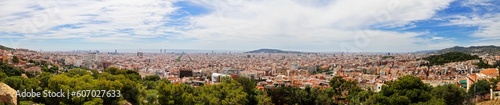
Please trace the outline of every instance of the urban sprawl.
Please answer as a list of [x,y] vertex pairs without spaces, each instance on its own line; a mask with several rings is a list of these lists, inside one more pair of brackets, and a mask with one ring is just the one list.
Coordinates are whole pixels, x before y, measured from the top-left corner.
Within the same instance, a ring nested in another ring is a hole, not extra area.
[[[7,62],[15,57],[21,60],[13,65],[21,68],[27,72],[41,72],[41,67],[37,66],[32,66],[38,63],[46,63],[52,66],[58,66],[59,71],[62,71],[77,67],[89,69],[95,69],[101,71],[109,67],[132,70],[139,72],[141,76],[158,75],[162,78],[167,79],[172,83],[182,83],[196,86],[218,84],[222,77],[228,77],[241,76],[250,78],[259,81],[256,88],[261,89],[288,86],[304,88],[308,86],[322,88],[329,87],[329,80],[335,76],[340,76],[347,80],[356,81],[363,89],[367,90],[380,91],[383,84],[394,80],[405,75],[412,75],[418,77],[425,83],[435,86],[447,84],[456,84],[467,90],[471,89],[470,85],[479,80],[494,78],[499,75],[497,68],[478,68],[475,64],[480,60],[471,60],[459,62],[446,63],[445,65],[422,66],[423,63],[428,63],[422,59],[430,54],[397,53],[398,54],[384,53],[293,53],[287,54],[271,53],[169,53],[164,49],[157,53],[145,53],[141,52],[133,53],[119,53],[118,51],[101,53],[94,51],[52,52],[38,52],[25,49],[17,49],[15,50],[4,50],[0,51],[0,58],[3,62]],[[485,63],[493,65],[500,61],[500,56],[493,56],[486,54],[477,54]],[[497,94],[500,93],[500,85],[498,88],[491,90]],[[499,98],[499,96],[492,94],[490,98]]]

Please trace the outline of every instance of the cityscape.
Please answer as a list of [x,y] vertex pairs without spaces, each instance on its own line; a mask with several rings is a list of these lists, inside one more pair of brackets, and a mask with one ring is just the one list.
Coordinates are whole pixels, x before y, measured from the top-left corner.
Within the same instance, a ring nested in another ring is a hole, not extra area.
[[[284,87],[295,87],[303,89],[309,87],[323,89],[330,87],[330,80],[337,76],[349,81],[355,81],[361,89],[380,92],[385,83],[398,80],[398,78],[408,75],[417,77],[424,83],[434,87],[449,84],[458,86],[466,91],[471,91],[471,85],[481,80],[488,80],[497,78],[499,74],[497,67],[500,63],[500,56],[486,50],[493,50],[498,54],[500,47],[492,46],[480,46],[476,47],[464,48],[482,59],[474,59],[445,63],[441,65],[429,65],[430,61],[425,58],[452,50],[461,48],[459,47],[449,48],[438,51],[423,53],[416,52],[412,53],[349,53],[345,52],[333,53],[317,53],[277,50],[279,49],[261,49],[253,51],[237,53],[222,52],[192,53],[179,53],[169,52],[165,49],[159,49],[157,53],[146,53],[142,52],[130,53],[120,53],[117,49],[113,52],[85,51],[57,52],[39,52],[26,49],[20,49],[2,50],[1,56],[2,62],[21,68],[26,73],[40,73],[45,71],[43,67],[38,65],[49,64],[47,68],[57,67],[56,74],[63,73],[75,68],[81,68],[103,72],[108,68],[116,68],[122,70],[134,70],[143,78],[155,75],[174,84],[184,84],[195,87],[207,85],[216,85],[220,83],[223,77],[244,77],[256,81],[255,89],[262,90]],[[494,100],[500,97],[500,87],[496,86],[484,98]],[[483,67],[477,63],[481,62],[491,66]]]
[[369,1],[347,0],[221,0],[217,1],[203,0],[92,0],[84,1],[50,0],[0,0],[0,105],[264,105],[500,105],[500,1],[490,0],[379,0]]

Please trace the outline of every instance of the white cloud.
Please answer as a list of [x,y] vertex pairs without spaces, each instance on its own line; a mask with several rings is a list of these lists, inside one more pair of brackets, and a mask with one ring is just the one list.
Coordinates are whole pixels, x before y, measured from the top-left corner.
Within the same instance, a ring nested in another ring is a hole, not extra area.
[[463,0],[462,5],[465,6],[488,6],[492,5],[491,2],[492,1],[494,0]]
[[445,38],[443,37],[435,37],[437,36],[430,38],[434,40],[440,40]]
[[[283,48],[295,50],[316,50],[341,51],[344,44],[360,51],[411,51],[426,49],[430,46],[441,47],[451,45],[454,41],[432,42],[433,39],[418,37],[425,33],[380,31],[373,27],[387,27],[412,26],[412,22],[431,18],[438,11],[448,7],[451,0],[370,0],[366,1],[358,0],[339,0],[335,1],[323,0],[314,1],[292,0],[250,0],[246,1],[234,0],[229,1],[221,0],[200,0],[188,1],[208,8],[211,12],[201,15],[186,18],[190,24],[186,26],[161,26],[165,23],[173,20],[165,16],[171,14],[180,7],[173,6],[174,1],[144,0],[66,1],[50,2],[42,6],[46,9],[27,8],[41,4],[22,0],[14,2],[0,2],[0,22],[6,25],[0,25],[0,30],[12,33],[22,33],[26,39],[60,39],[73,38],[91,41],[107,42],[111,41],[128,42],[143,38],[157,38],[168,34],[176,40],[193,39],[190,43],[178,43],[174,41],[166,41],[165,45],[172,48],[228,49],[250,49],[266,47],[271,48]],[[63,28],[55,31],[49,29],[60,25],[73,25],[80,28]],[[128,29],[133,31],[127,32],[118,31]],[[2,8],[16,8],[16,10],[6,9]],[[355,41],[359,39],[367,39],[363,41]]]
[[[152,36],[150,35],[162,35],[164,31],[158,29],[169,19],[164,16],[177,9],[172,4],[173,1],[147,0],[88,0],[82,1],[54,0],[40,1],[36,2],[25,0],[18,1],[3,1],[7,7],[3,7],[0,16],[6,16],[6,18],[1,18],[0,22],[7,25],[0,25],[0,29],[3,31],[13,33],[23,33],[27,38],[31,38],[35,39],[39,38],[43,39],[47,38],[52,39],[78,38],[97,37],[113,37],[113,34],[122,34],[119,30],[126,29],[132,30],[127,37],[147,38]],[[62,25],[71,25],[81,28],[62,28],[59,30],[52,30],[50,29]]]
[[271,1],[243,1],[233,5],[223,2],[205,1],[201,0],[195,2],[215,11],[210,14],[192,18],[194,29],[183,32],[184,37],[198,39],[200,43],[214,43],[199,45],[210,48],[217,46],[217,48],[236,48],[239,46],[246,46],[242,48],[276,47],[279,48],[302,49],[315,48],[316,50],[327,49],[331,51],[339,51],[340,48],[335,48],[342,43],[352,41],[357,33],[364,33],[370,34],[369,40],[372,40],[368,46],[361,46],[355,47],[363,51],[381,51],[385,50],[398,51],[411,51],[419,49],[410,49],[417,47],[422,48],[428,46],[423,41],[432,39],[425,39],[417,38],[421,33],[401,33],[386,31],[379,31],[369,28],[373,26],[384,27],[390,27],[403,26],[409,24],[414,21],[429,19],[439,10],[446,8],[451,0],[408,0],[404,1],[394,0],[376,0],[368,1],[346,0],[323,2],[318,2],[324,4],[313,4],[316,2],[309,2],[305,3],[298,1],[279,0]]
[[487,14],[483,16],[469,17],[463,17],[458,19],[452,20],[451,19],[451,23],[448,25],[453,25],[472,26],[477,26],[478,28],[478,30],[473,34],[470,35],[473,37],[487,39],[496,39],[500,38],[500,14]]

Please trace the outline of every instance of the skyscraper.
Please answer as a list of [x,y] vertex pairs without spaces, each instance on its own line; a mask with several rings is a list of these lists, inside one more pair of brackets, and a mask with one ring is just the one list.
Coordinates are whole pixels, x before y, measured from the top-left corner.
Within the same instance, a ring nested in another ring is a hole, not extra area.
[[143,57],[144,53],[142,52],[137,52],[137,56],[141,58]]
[[97,55],[98,56],[96,52],[91,52],[90,54],[89,52],[85,58],[86,60],[91,61],[97,61],[98,60],[97,57],[98,59]]

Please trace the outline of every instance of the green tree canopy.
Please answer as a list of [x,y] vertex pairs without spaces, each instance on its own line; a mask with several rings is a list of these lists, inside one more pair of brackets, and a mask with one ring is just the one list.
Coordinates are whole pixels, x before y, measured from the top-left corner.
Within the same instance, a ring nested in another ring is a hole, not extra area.
[[0,81],[1,81],[6,78],[8,77],[1,69],[0,71]]
[[80,76],[89,75],[90,73],[88,70],[79,68],[76,68],[68,70],[65,74],[69,76],[69,77]]
[[432,65],[442,65],[446,63],[455,62],[471,60],[476,59],[481,59],[476,55],[472,55],[460,52],[449,52],[444,54],[438,55],[432,55],[428,57],[427,57],[423,59],[429,61],[429,64]]
[[448,84],[444,85],[441,85],[436,87],[432,89],[432,93],[434,97],[439,98],[440,98],[444,99],[446,104],[449,105],[460,105],[464,104],[465,99],[466,97],[466,93],[464,89],[454,84]]
[[0,70],[3,72],[8,76],[21,76],[23,72],[20,68],[16,68],[11,65],[10,65],[0,62]]
[[355,94],[360,91],[361,91],[361,88],[356,85],[358,84],[354,81],[348,81],[339,76],[336,76],[332,78],[329,83],[331,88],[333,88],[335,96],[336,95],[340,95],[340,96],[344,94]]
[[431,99],[432,98],[432,94],[430,92],[432,88],[430,85],[423,83],[418,77],[410,76],[412,75],[409,75],[398,78],[396,81],[390,82],[389,81],[386,85],[382,86],[382,89],[380,93],[384,96],[390,97],[391,96],[396,94],[396,95],[408,97],[411,101],[413,103],[421,102],[425,102]]
[[257,84],[258,83],[253,80],[249,78],[245,77],[239,77],[234,80],[237,82],[243,87],[244,91],[247,95],[247,99],[249,100],[248,104],[251,105],[257,104],[258,103],[258,99],[257,101],[256,96],[259,94],[255,91],[257,90],[255,88]]
[[196,88],[183,84],[168,84],[163,82],[159,83],[157,88],[159,95],[158,102],[163,105],[173,105],[171,104],[180,105],[206,104],[221,105],[227,105],[244,104],[248,103],[247,95],[244,91],[243,87],[235,81],[231,80],[223,80],[220,84],[203,86],[197,87]]
[[144,77],[144,80],[147,81],[157,81],[161,79],[158,75],[152,75]]
[[476,82],[477,83],[472,84],[468,92],[471,95],[478,95],[482,96],[488,93],[489,93],[490,87],[490,85],[488,81],[484,80],[480,80]]
[[13,56],[11,60],[12,60],[12,62],[16,64],[19,63],[19,58],[17,56]]

